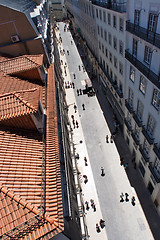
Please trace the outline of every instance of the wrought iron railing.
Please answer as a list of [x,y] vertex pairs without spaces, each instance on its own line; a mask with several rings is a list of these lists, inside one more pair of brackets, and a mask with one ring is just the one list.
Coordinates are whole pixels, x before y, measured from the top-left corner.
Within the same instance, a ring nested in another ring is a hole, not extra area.
[[160,48],[160,34],[153,32],[152,32],[147,29],[132,23],[130,21],[126,21],[126,30],[131,33],[135,35],[152,44],[159,48]]
[[109,0],[111,1],[107,0],[109,1],[106,0],[106,2],[103,2],[99,0],[92,0],[92,4],[105,8],[110,9],[114,11],[119,12],[121,13],[126,12],[126,2],[118,3],[113,3],[113,1]]
[[145,65],[130,53],[129,52],[127,49],[125,52],[125,58],[129,61],[140,71],[154,84],[160,89],[160,76],[156,75],[153,71],[149,70],[151,69]]

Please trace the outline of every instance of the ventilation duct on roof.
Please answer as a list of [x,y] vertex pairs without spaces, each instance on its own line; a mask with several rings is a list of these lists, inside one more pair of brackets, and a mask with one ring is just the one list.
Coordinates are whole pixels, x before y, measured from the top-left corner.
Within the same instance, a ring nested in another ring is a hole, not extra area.
[[12,38],[11,39],[13,43],[20,41],[20,39],[18,35],[14,35],[10,37]]

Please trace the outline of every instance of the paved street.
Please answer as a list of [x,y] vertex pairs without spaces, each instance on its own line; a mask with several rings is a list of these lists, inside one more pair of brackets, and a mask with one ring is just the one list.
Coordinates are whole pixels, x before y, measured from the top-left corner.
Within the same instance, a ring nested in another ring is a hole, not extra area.
[[[66,88],[66,97],[69,108],[69,116],[73,130],[73,138],[76,150],[80,157],[77,164],[80,172],[80,179],[84,201],[88,201],[90,209],[86,213],[86,218],[89,236],[89,239],[94,240],[98,239],[121,240],[147,240],[154,239],[152,235],[135,191],[131,186],[128,180],[124,167],[120,165],[120,157],[116,147],[115,143],[110,141],[111,134],[103,113],[96,96],[90,97],[83,95],[77,96],[77,89],[85,89],[84,80],[88,78],[87,72],[83,70],[82,66],[83,64],[80,57],[74,42],[71,36],[70,32],[64,31],[64,23],[59,23],[60,31],[56,32],[58,39],[60,32],[62,39],[62,44],[59,44],[59,49],[65,49],[65,54],[60,55],[63,62],[62,68],[64,78],[66,83],[74,82],[75,88]],[[96,222],[98,225],[101,218],[105,220],[105,227],[98,234],[96,231]],[[120,193],[129,193],[129,201],[120,202]],[[78,128],[73,126],[71,115],[74,115],[74,119],[78,121]],[[90,199],[94,199],[96,210],[95,213],[90,204]],[[134,207],[131,203],[131,198],[133,195],[136,200]],[[101,167],[104,167],[105,172],[105,176],[101,176]],[[84,184],[84,175],[87,175],[88,182]],[[84,157],[88,158],[87,159],[88,166],[85,166]],[[106,135],[109,135],[109,143],[106,143]],[[77,107],[77,111],[75,114],[74,105],[75,103]],[[82,107],[83,103],[86,106],[84,111]],[[64,68],[65,61],[68,67]],[[81,70],[78,69],[80,64]],[[73,78],[75,73],[76,79]],[[69,51],[69,55],[67,54],[67,50]],[[66,68],[66,75],[64,71]]]

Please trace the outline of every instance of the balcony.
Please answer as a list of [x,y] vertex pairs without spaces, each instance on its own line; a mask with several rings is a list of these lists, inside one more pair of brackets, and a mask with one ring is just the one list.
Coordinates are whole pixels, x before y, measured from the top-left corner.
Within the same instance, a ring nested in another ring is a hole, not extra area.
[[139,127],[142,127],[142,121],[140,120],[139,119],[136,113],[134,111],[133,117],[135,121]]
[[125,101],[125,105],[129,112],[132,113],[133,113],[133,108],[129,103],[127,99]]
[[152,163],[150,163],[149,166],[149,168],[157,183],[160,183],[160,177],[158,177],[155,171],[153,165],[152,167]]
[[106,1],[107,2],[103,2],[100,0],[91,0],[92,4],[105,8],[118,12],[122,13],[126,12],[126,2],[120,3],[114,3],[110,0]]
[[137,138],[134,132],[133,131],[131,135],[133,139],[136,144],[137,145],[141,144],[140,143],[139,139]]
[[160,159],[160,147],[159,149],[156,143],[155,142],[153,149],[153,150],[159,159]]
[[122,90],[118,88],[117,90],[116,90],[119,97],[122,98],[123,98],[123,94]]
[[126,118],[124,121],[126,126],[130,132],[132,129],[132,127],[127,120]]
[[141,154],[146,162],[149,162],[149,156],[147,156],[141,144],[139,147],[139,150]]
[[148,133],[144,126],[143,125],[143,129],[142,132],[145,137],[150,145],[154,143],[154,138],[151,138]]
[[148,30],[148,29],[141,27],[132,23],[129,22],[131,21],[126,21],[126,30],[131,33],[134,34],[144,40],[154,45],[159,48],[160,48],[160,34],[149,31]]
[[150,70],[151,69],[147,67],[135,57],[126,50],[125,53],[125,58],[129,61],[140,71],[156,86],[159,88],[160,88],[160,77]]

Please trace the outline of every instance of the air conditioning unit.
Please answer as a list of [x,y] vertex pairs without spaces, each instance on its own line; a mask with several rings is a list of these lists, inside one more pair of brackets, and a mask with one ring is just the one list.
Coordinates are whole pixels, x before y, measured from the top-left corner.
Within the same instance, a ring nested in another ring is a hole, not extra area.
[[11,36],[11,39],[13,43],[21,41],[20,40],[20,39],[18,35],[15,35]]

